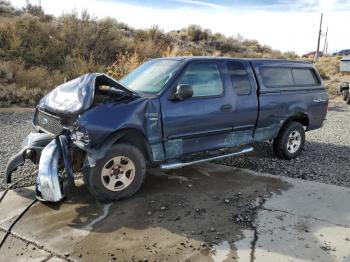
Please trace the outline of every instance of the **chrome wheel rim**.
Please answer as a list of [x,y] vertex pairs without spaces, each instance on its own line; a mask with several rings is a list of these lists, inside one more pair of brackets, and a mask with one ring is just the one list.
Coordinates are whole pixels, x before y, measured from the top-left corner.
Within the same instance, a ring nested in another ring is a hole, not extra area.
[[301,135],[299,131],[295,130],[291,132],[288,138],[287,144],[287,148],[288,152],[293,154],[293,153],[297,152],[300,147],[301,143]]
[[102,170],[101,175],[101,179],[103,184],[108,190],[116,192],[123,190],[129,186],[132,182],[135,176],[135,166],[133,162],[130,158],[123,156],[117,156],[107,161]]

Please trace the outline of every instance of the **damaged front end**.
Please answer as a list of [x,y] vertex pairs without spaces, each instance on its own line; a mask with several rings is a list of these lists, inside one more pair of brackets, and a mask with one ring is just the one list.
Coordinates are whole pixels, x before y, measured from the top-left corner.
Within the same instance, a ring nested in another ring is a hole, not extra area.
[[[83,137],[79,137],[77,142],[77,123],[81,115],[92,107],[102,103],[107,103],[113,98],[115,102],[122,100],[126,97],[136,97],[136,94],[119,84],[118,82],[104,74],[93,73],[95,74],[87,74],[63,84],[57,87],[44,97],[41,100],[35,112],[33,122],[37,132],[29,134],[23,143],[22,149],[9,160],[5,172],[6,180],[7,184],[12,182],[11,174],[28,159],[38,166],[38,172],[36,183],[37,198],[42,201],[56,202],[61,201],[64,197],[64,192],[63,183],[66,178],[70,186],[74,186],[74,180],[73,171],[82,168],[84,153],[79,147],[79,143],[86,142]],[[78,160],[74,159],[73,165],[73,153]],[[76,164],[80,168],[74,168]]]

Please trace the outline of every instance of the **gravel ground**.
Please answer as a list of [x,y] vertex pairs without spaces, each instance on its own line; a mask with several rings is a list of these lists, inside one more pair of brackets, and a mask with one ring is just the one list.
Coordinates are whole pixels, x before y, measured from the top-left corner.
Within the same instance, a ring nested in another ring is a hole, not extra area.
[[[2,190],[6,187],[4,181],[4,173],[7,161],[12,155],[18,151],[21,147],[22,142],[29,132],[34,131],[32,124],[33,109],[17,108],[0,108],[0,171],[1,175],[0,180],[0,190]],[[13,180],[15,181],[23,176],[32,173],[35,169],[35,165],[28,161],[24,166],[19,168],[16,172],[13,173]],[[34,176],[29,178],[22,182],[18,183],[19,187],[27,186],[33,184],[34,180]]]
[[[330,105],[327,120],[323,128],[313,131],[307,133],[305,148],[300,157],[291,161],[276,159],[273,154],[271,145],[267,143],[256,145],[253,153],[240,157],[230,158],[219,161],[219,163],[237,167],[250,169],[256,171],[315,181],[350,187],[350,106],[339,100],[335,100]],[[0,190],[4,189],[3,174],[7,161],[13,153],[19,150],[21,143],[26,136],[33,128],[31,122],[33,110],[29,109],[0,109],[0,167],[1,173]],[[35,170],[33,164],[27,164],[14,173],[14,180]],[[19,183],[19,186],[26,186],[33,183],[35,177]]]

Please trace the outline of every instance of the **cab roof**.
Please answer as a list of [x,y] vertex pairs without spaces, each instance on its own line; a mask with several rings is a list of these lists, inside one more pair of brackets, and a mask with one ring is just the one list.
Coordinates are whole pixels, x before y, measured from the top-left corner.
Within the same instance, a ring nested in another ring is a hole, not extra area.
[[224,60],[222,61],[242,60],[250,62],[255,62],[262,63],[266,62],[267,63],[275,62],[282,63],[289,63],[308,64],[308,65],[313,63],[309,61],[292,60],[282,59],[275,59],[255,58],[247,58],[229,57],[225,57],[205,56],[179,56],[177,57],[169,57],[157,58],[157,60],[175,60],[188,62],[191,61],[212,60]]

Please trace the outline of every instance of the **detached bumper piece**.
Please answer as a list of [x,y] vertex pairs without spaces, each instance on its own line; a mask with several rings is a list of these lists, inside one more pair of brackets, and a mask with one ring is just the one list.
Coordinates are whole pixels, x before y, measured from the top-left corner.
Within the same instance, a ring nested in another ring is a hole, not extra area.
[[37,178],[36,188],[37,194],[37,198],[42,201],[58,202],[64,198],[63,189],[63,180],[58,174],[58,167],[60,156],[60,151],[56,139],[53,139],[42,151],[40,160],[39,165],[39,170]]
[[37,198],[42,201],[55,202],[61,201],[64,197],[63,186],[63,178],[59,173],[60,161],[62,156],[69,185],[74,186],[74,180],[71,156],[69,146],[69,138],[65,134],[54,138],[42,133],[30,133],[23,144],[24,147],[15,155],[8,162],[5,173],[7,183],[11,183],[11,173],[24,163],[26,158],[30,158],[34,163],[39,164],[39,168],[36,183],[36,188]]
[[33,163],[38,164],[40,157],[41,153],[44,148],[53,138],[53,137],[47,134],[43,133],[30,133],[25,139],[22,144],[22,149],[18,153],[11,157],[7,164],[5,172],[6,179],[6,183],[11,183],[12,181],[11,175],[13,171],[14,171],[20,166],[24,164],[25,160],[29,158]]

